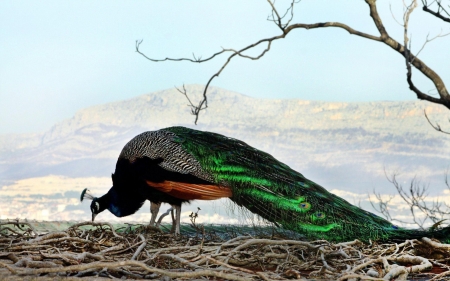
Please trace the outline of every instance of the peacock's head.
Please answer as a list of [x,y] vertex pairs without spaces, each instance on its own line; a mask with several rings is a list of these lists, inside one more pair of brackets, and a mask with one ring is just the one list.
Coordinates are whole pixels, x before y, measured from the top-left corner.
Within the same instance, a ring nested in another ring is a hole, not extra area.
[[101,199],[100,201],[101,198],[94,197],[94,196],[87,192],[89,191],[87,188],[83,190],[83,191],[80,198],[80,201],[83,201],[85,199],[92,200],[91,206],[90,207],[92,214],[92,221],[94,221],[95,217],[104,210],[107,208],[104,205]]
[[94,198],[92,202],[90,207],[92,214],[92,222],[93,222],[96,216],[106,208],[103,208],[102,210],[101,205],[98,199],[99,198]]

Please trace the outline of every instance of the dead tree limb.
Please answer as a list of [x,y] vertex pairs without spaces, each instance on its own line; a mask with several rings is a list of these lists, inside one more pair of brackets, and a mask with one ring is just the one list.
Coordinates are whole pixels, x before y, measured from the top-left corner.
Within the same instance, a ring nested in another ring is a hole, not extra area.
[[[378,12],[376,4],[376,0],[365,0],[370,12],[369,14],[380,35],[375,35],[362,32],[343,23],[337,22],[322,22],[309,24],[303,23],[291,23],[294,13],[294,6],[298,1],[292,1],[289,7],[283,15],[279,13],[272,0],[267,0],[271,8],[271,15],[267,19],[274,23],[282,33],[278,35],[261,39],[240,49],[224,48],[208,57],[206,59],[198,58],[193,54],[193,58],[172,58],[156,59],[146,56],[140,49],[143,40],[136,41],[136,52],[152,62],[171,61],[185,61],[197,63],[201,63],[209,61],[224,54],[229,54],[225,62],[218,71],[209,78],[203,91],[202,97],[199,103],[195,105],[189,100],[187,92],[185,90],[181,92],[188,98],[191,108],[191,112],[195,117],[195,124],[197,124],[200,112],[208,107],[207,92],[209,86],[213,80],[220,75],[233,58],[240,57],[253,60],[258,60],[271,50],[271,46],[273,42],[285,38],[292,31],[298,29],[304,29],[308,30],[333,27],[345,30],[350,34],[382,43],[388,46],[405,58],[407,66],[407,80],[410,90],[414,92],[419,100],[423,100],[442,105],[450,109],[450,95],[442,79],[437,73],[411,52],[407,45],[408,41],[404,41],[404,46],[390,36],[386,29]],[[427,77],[434,85],[440,97],[434,97],[421,91],[412,81],[412,76],[411,67],[413,67]],[[407,33],[407,24],[409,16],[417,5],[417,0],[413,0],[410,6],[406,9],[404,17],[405,36]],[[256,56],[250,56],[245,53],[261,45],[265,45],[265,49]],[[440,0],[435,0],[432,4],[437,1],[438,7],[437,15],[446,11],[442,5]],[[422,0],[424,7],[429,7],[426,0]],[[288,19],[285,18],[289,15]]]
[[[426,115],[426,111],[424,109],[424,114],[428,122],[436,131],[446,134],[450,134],[450,132],[449,132],[442,130],[441,126],[438,123],[434,124],[431,122],[427,114]],[[449,121],[450,123],[450,120]]]
[[[21,278],[29,279],[41,274],[43,278],[56,278],[64,276],[69,278],[86,277],[92,279],[96,277],[107,277],[113,279],[158,279],[164,277],[190,279],[196,278],[238,280],[292,280],[292,278],[318,278],[330,280],[345,280],[358,278],[362,280],[402,280],[419,277],[422,271],[431,269],[433,265],[449,271],[450,267],[443,264],[450,258],[449,246],[427,238],[410,240],[400,243],[375,243],[365,244],[357,240],[335,244],[323,240],[311,241],[300,241],[281,236],[268,239],[260,237],[240,236],[227,241],[217,236],[211,236],[205,240],[187,236],[175,238],[171,235],[147,232],[145,227],[137,227],[138,231],[127,231],[120,240],[113,234],[113,229],[105,228],[95,228],[86,230],[89,235],[79,229],[70,228],[64,231],[72,238],[87,239],[98,244],[90,243],[84,249],[64,240],[55,241],[49,249],[29,250],[18,249],[18,244],[22,245],[30,238],[11,233],[12,245],[4,247],[7,241],[0,242],[0,268],[1,274],[13,275],[29,275]],[[36,239],[35,243],[50,240],[57,236],[67,237],[56,231],[54,235],[39,236],[43,239]],[[98,253],[99,248],[116,249],[119,244],[124,251],[105,251]],[[443,276],[428,271],[427,277]],[[184,246],[188,239],[193,246]],[[135,251],[133,249],[145,244],[146,245]]]
[[[433,224],[430,229],[439,228],[445,220],[444,218],[450,215],[450,206],[438,200],[434,200],[431,202],[427,199],[429,186],[420,182],[420,181],[415,178],[410,181],[409,187],[405,187],[398,182],[396,173],[389,177],[385,170],[385,175],[388,181],[393,184],[397,192],[397,193],[409,208],[411,216],[412,222],[404,221],[392,218],[392,217],[388,208],[389,202],[394,198],[391,195],[387,200],[382,198],[380,194],[374,193],[376,200],[374,203],[369,196],[369,200],[373,208],[387,219],[391,221],[396,221],[405,224],[414,224],[418,226],[422,229],[426,229],[425,224],[431,221]],[[445,182],[448,184],[447,176]],[[421,215],[424,217],[421,219]]]
[[[422,0],[423,6],[423,10],[428,13],[446,22],[449,22],[450,24],[450,14],[442,4],[442,0],[435,0],[428,4],[428,0]],[[434,4],[436,4],[437,8],[435,11],[429,8]]]

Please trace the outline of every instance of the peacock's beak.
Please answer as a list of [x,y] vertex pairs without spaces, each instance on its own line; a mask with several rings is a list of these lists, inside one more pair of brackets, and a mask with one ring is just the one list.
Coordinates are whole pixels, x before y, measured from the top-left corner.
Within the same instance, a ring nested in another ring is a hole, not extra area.
[[93,213],[92,214],[92,222],[94,222],[94,220],[97,214]]

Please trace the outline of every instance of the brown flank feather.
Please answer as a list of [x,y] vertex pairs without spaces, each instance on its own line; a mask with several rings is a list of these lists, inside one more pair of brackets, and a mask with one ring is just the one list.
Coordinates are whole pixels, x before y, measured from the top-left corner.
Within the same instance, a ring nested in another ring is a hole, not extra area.
[[167,181],[156,183],[157,182],[145,181],[148,185],[158,190],[166,193],[174,197],[185,200],[214,200],[225,197],[231,197],[232,193],[231,189],[226,187],[220,187],[216,185],[208,184],[195,184],[185,183],[179,182]]

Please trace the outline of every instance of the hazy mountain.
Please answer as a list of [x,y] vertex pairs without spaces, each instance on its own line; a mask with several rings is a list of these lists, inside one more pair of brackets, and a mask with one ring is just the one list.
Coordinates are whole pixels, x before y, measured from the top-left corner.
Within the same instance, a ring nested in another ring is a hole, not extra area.
[[[449,148],[450,142],[449,137],[432,129],[422,114],[425,108],[430,117],[444,125],[449,112],[443,107],[419,101],[353,103],[309,101],[299,100],[257,99],[218,88],[211,88],[209,94],[209,108],[200,116],[199,125],[195,126],[185,98],[174,89],[151,93],[127,100],[90,107],[77,112],[73,118],[62,121],[43,133],[20,135],[0,135],[0,178],[3,182],[52,174],[74,177],[107,177],[114,171],[115,161],[125,143],[135,135],[143,131],[178,125],[217,132],[243,140],[251,145],[268,152],[313,180],[330,189],[336,188],[349,191],[366,192],[375,189],[385,191],[391,187],[384,177],[384,168],[389,172],[400,172],[406,181],[416,175],[433,184],[442,183],[445,172],[450,162]],[[201,93],[203,86],[194,85],[186,87],[195,100]]]

